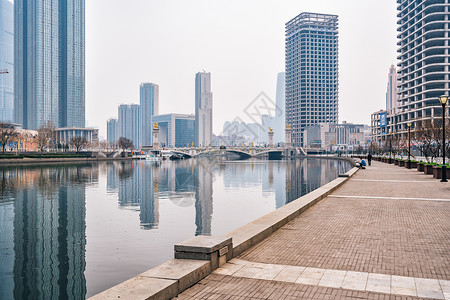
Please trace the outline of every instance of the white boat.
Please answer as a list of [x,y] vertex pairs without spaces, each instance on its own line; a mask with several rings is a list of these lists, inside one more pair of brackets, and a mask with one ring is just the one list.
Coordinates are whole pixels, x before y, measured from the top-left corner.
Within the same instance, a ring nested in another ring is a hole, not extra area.
[[160,161],[161,159],[161,157],[156,156],[152,154],[147,154],[145,157],[146,161]]

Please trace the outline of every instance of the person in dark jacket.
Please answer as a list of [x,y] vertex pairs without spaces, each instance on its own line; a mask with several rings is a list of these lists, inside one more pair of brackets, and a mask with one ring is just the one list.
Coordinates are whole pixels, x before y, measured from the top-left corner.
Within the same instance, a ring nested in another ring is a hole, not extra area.
[[368,165],[371,166],[372,157],[371,153],[369,153],[367,158],[368,160]]

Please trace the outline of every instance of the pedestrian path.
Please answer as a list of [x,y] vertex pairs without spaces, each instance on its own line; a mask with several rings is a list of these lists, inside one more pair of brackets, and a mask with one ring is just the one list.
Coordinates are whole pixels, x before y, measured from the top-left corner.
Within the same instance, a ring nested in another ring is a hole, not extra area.
[[361,170],[340,188],[261,242],[178,296],[179,299],[410,299],[450,299],[450,185],[419,172],[374,161],[367,169]]

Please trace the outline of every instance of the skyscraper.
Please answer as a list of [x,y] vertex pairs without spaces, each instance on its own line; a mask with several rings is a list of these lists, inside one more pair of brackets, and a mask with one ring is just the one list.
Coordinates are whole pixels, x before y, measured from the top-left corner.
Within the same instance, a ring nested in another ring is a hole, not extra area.
[[286,122],[292,126],[292,146],[303,146],[302,132],[305,127],[321,123],[338,123],[338,16],[313,13],[302,13],[286,24],[286,37],[285,41],[286,51]]
[[56,127],[85,127],[85,0],[77,0],[54,1],[50,0],[16,0],[14,7],[14,28],[15,36],[14,40],[15,50],[14,65],[15,85],[15,122],[22,124],[24,128],[35,129],[46,123],[50,123]]
[[196,73],[195,86],[195,146],[208,146],[212,144],[212,106],[211,77],[211,73],[202,72]]
[[0,70],[7,70],[8,73],[0,74],[0,122],[14,122],[14,45],[14,38],[13,31],[14,33],[13,4],[8,0],[0,0]]
[[281,72],[277,74],[276,97],[276,108],[274,130],[274,142],[276,143],[285,142],[285,105],[286,104],[285,99],[285,78],[286,72]]
[[[394,133],[402,133],[407,136],[407,123],[412,122],[412,131],[418,126],[417,122],[426,119],[432,119],[442,114],[442,107],[437,97],[450,93],[450,70],[449,17],[450,4],[448,0],[442,1],[428,1],[422,2],[414,0],[397,0],[398,32],[399,60],[398,67],[399,112],[396,118]],[[450,105],[446,105],[449,110]]]
[[140,115],[141,125],[140,133],[141,135],[141,145],[152,145],[152,117],[159,114],[159,86],[153,83],[142,83],[140,86],[140,103],[141,117]]
[[118,134],[118,120],[116,119],[109,119],[107,122],[107,141],[110,146],[117,142],[119,137]]
[[139,135],[140,127],[140,107],[136,103],[131,105],[120,105],[118,111],[118,137],[124,137],[131,140],[135,148],[139,148],[141,144],[140,143],[140,133]]
[[394,65],[391,65],[389,71],[387,88],[386,97],[386,110],[390,110],[395,109],[398,105],[398,99],[397,78],[397,71]]

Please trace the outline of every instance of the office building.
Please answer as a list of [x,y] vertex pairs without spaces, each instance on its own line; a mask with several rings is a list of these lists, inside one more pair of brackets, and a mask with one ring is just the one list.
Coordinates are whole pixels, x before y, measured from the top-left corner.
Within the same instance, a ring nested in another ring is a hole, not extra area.
[[109,145],[110,146],[115,145],[115,144],[118,140],[119,136],[118,135],[118,119],[109,119],[107,122],[107,141]]
[[276,110],[274,118],[274,143],[284,143],[285,139],[285,126],[286,122],[285,117],[285,108],[286,104],[285,99],[285,88],[286,72],[281,72],[277,74],[276,97]]
[[118,109],[118,138],[123,137],[129,139],[133,142],[133,146],[137,149],[140,148],[140,126],[141,128],[140,119],[140,109],[139,105],[135,104],[129,105],[120,105]]
[[[399,59],[397,76],[398,100],[398,106],[395,112],[382,110],[372,114],[372,136],[374,140],[386,140],[389,133],[406,138],[408,130],[407,124],[411,121],[411,131],[418,129],[423,121],[433,119],[442,116],[442,107],[438,99],[440,95],[448,94],[450,89],[450,69],[449,16],[450,4],[446,1],[421,2],[413,0],[397,0],[398,34],[398,59]],[[448,110],[446,114],[450,119],[450,105],[446,105]]]
[[355,124],[344,122],[342,124],[326,123],[319,124],[306,127],[304,131],[304,147],[309,148],[329,148],[330,146],[341,145],[351,145],[362,146],[366,144],[366,126],[368,129],[368,126],[361,124]]
[[195,139],[195,119],[196,119],[194,115],[180,114],[166,114],[162,115],[152,116],[153,124],[158,122],[159,130],[159,141],[160,147],[182,147],[191,146]]
[[389,70],[387,89],[386,96],[386,110],[391,111],[389,110],[393,110],[395,111],[398,105],[398,99],[397,78],[397,71],[395,66],[393,65],[392,64]]
[[159,86],[153,83],[142,83],[140,86],[140,103],[141,117],[140,115],[141,125],[140,133],[141,135],[141,144],[147,146],[152,145],[152,117],[159,114]]
[[200,72],[196,74],[195,83],[195,146],[210,146],[212,143],[212,101],[213,103],[211,88],[211,74],[204,72]]
[[16,0],[14,7],[14,49],[14,80],[15,91],[14,98],[15,122],[22,124],[25,129],[36,129],[45,124],[49,123],[56,127],[85,127],[85,0],[50,1],[46,0]]
[[338,16],[312,13],[303,13],[286,23],[285,51],[286,59],[286,122],[290,124],[292,129],[292,146],[303,146],[302,133],[305,127],[323,123],[338,123]]
[[14,122],[14,33],[13,4],[8,0],[0,0],[0,76],[0,122]]
[[69,144],[71,139],[75,137],[83,137],[89,143],[88,147],[95,147],[99,142],[98,129],[92,128],[83,128],[67,127],[65,128],[59,128],[55,129],[56,138],[56,142],[64,145]]

